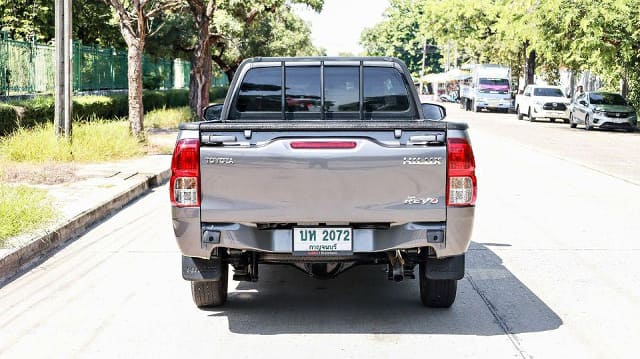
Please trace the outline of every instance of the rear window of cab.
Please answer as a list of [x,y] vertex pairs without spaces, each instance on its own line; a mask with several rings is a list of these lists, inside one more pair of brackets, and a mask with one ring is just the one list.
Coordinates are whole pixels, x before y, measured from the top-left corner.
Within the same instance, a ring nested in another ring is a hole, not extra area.
[[362,66],[362,73],[360,66],[293,66],[289,67],[258,67],[247,70],[235,99],[234,111],[240,118],[253,113],[285,113],[292,117],[302,117],[320,113],[329,117],[333,114],[358,115],[362,112],[370,114],[386,112],[406,113],[410,111],[409,92],[401,72],[393,67]]

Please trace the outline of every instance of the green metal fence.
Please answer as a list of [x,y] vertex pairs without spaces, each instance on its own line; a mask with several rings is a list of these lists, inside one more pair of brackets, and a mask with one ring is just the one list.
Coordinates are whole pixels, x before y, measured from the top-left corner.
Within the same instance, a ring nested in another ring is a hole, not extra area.
[[[41,44],[17,41],[9,39],[5,33],[0,38],[0,96],[46,93],[52,93],[54,89],[55,63],[55,47]],[[85,91],[127,89],[127,54],[126,50],[121,50],[84,45],[74,41],[72,50],[73,56],[73,85],[74,91]],[[145,55],[143,59],[143,75],[145,79],[153,79],[159,82],[161,88],[169,89],[174,88],[187,88],[189,84],[190,62],[180,59],[155,59]],[[222,75],[212,78],[212,87],[227,86],[228,82],[226,76]]]

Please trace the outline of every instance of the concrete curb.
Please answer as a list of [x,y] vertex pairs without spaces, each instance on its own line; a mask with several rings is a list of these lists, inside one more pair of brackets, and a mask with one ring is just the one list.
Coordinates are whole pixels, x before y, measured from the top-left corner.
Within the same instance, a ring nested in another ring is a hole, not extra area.
[[44,258],[66,242],[85,232],[89,227],[115,212],[146,193],[152,188],[159,186],[168,180],[172,171],[168,169],[156,174],[137,174],[140,178],[127,189],[119,193],[109,200],[68,220],[50,232],[33,238],[26,244],[12,251],[0,258],[0,286],[8,281],[35,262]]

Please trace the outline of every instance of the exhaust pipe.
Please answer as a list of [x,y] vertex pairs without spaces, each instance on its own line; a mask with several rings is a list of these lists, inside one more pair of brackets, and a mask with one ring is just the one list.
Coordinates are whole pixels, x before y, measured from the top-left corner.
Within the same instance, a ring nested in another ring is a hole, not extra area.
[[395,253],[391,252],[387,252],[389,259],[389,272],[392,274],[388,277],[396,282],[403,281],[404,277],[404,264],[405,262],[399,249]]

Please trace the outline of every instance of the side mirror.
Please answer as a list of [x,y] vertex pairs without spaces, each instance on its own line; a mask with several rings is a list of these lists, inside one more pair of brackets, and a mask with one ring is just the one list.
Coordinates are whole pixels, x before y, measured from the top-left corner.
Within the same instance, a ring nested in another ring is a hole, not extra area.
[[578,102],[580,103],[578,104],[585,106],[587,105],[586,101],[582,100]]
[[213,104],[206,107],[205,108],[203,112],[203,117],[205,121],[216,121],[220,120],[221,113],[223,105],[221,104]]
[[423,103],[421,104],[423,112],[424,119],[435,120],[443,120],[446,116],[446,111],[445,107],[440,105],[429,103]]

